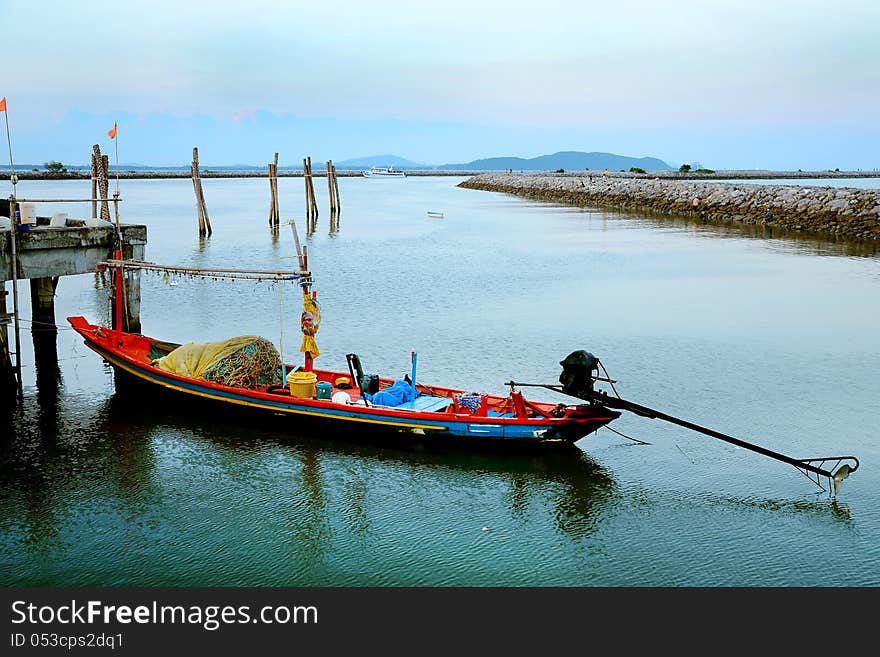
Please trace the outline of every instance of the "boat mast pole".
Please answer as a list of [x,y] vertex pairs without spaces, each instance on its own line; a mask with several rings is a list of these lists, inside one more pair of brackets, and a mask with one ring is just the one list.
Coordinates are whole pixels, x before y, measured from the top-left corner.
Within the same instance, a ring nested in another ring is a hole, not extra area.
[[122,237],[120,224],[119,203],[119,177],[117,127],[115,123],[114,128],[109,134],[114,141],[116,148],[117,187],[114,196],[114,205],[116,240],[116,258],[119,262],[115,272],[115,302],[114,307],[117,341],[117,346],[121,346],[122,342],[123,322],[123,305],[124,301],[123,268]]
[[[304,371],[311,372],[313,368],[313,358],[311,352],[307,351],[304,354]],[[302,250],[302,262],[304,271],[308,271],[308,256],[307,245],[303,245]],[[304,296],[308,297],[308,296],[312,295],[310,288],[309,278],[307,277],[302,287]]]
[[[118,202],[114,203],[116,210],[116,258],[119,262],[115,269],[115,301],[114,308],[115,326],[117,338],[117,346],[121,346],[122,342],[123,322],[123,271],[122,236],[119,221]],[[116,192],[117,200],[119,192]]]
[[[21,366],[21,344],[19,318],[18,291],[17,283],[18,277],[17,248],[17,239],[18,221],[15,214],[17,192],[16,187],[18,179],[15,173],[11,145],[6,99],[5,96],[2,100],[2,110],[5,120],[10,163],[12,194],[9,198],[10,238],[12,266],[13,316],[15,343],[15,375],[19,401],[23,398]],[[5,295],[5,282],[3,291]]]

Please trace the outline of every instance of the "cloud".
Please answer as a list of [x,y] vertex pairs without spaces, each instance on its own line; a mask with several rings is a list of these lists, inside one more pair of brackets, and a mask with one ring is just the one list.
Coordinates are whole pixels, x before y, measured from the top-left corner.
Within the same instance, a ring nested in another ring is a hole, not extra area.
[[[97,0],[80,5],[9,0],[0,4],[0,23],[38,26],[37,47],[10,49],[1,93],[10,98],[11,118],[19,134],[51,131],[58,147],[81,140],[81,135],[58,133],[63,126],[74,131],[83,127],[64,118],[71,114],[140,116],[144,129],[155,130],[154,116],[163,116],[163,131],[176,136],[159,140],[177,150],[177,141],[229,137],[208,127],[207,116],[231,134],[277,142],[290,136],[333,153],[350,148],[357,154],[369,153],[371,144],[386,140],[380,149],[427,162],[542,149],[536,137],[574,149],[623,151],[614,141],[640,134],[643,153],[670,158],[656,148],[672,133],[682,141],[677,151],[700,151],[708,134],[720,142],[735,134],[760,153],[770,146],[750,135],[872,132],[880,107],[880,41],[876,37],[880,4],[843,0],[830,12],[824,2],[781,0],[776,2],[680,0],[672,4],[633,0],[599,3],[546,0],[539,6],[496,1],[427,3],[405,6],[392,2],[278,3],[267,0],[202,2],[134,1],[120,4]],[[311,121],[313,126],[335,125],[335,129],[304,133],[296,121]],[[405,132],[392,129],[395,121],[417,128]],[[376,135],[361,134],[353,126],[368,126]],[[446,157],[453,145],[463,150],[459,157]],[[269,117],[299,117],[274,123]]]

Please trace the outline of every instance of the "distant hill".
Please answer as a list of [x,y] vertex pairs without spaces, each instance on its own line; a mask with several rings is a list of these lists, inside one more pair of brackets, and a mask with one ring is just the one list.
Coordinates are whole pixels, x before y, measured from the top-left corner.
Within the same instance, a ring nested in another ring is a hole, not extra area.
[[434,168],[427,165],[413,162],[398,156],[388,154],[386,155],[377,155],[351,159],[334,163],[337,169],[357,170],[370,168],[374,166],[379,167],[394,167],[400,169],[416,169],[421,170]]
[[[628,170],[632,167],[638,167],[648,171],[666,171],[674,169],[662,160],[650,157],[636,158],[609,153],[565,151],[528,159],[516,157],[498,157],[481,159],[466,163],[431,165],[414,162],[392,154],[368,156],[335,162],[336,169],[360,171],[375,166],[414,170],[491,171],[503,171],[509,169],[516,171],[554,171],[558,169],[569,171],[586,170]],[[243,164],[225,165],[202,163],[202,170],[227,171],[254,171],[265,170],[265,166]],[[119,164],[120,170],[137,171],[166,171],[189,170],[189,166],[152,166],[135,163]],[[20,171],[43,170],[45,166],[41,165],[16,165]],[[69,170],[89,170],[89,165],[77,164],[67,164]],[[281,166],[281,170],[301,170],[301,165]],[[0,165],[0,170],[8,169],[8,165]],[[316,163],[324,160],[313,158]]]
[[659,159],[650,157],[636,158],[601,152],[583,152],[567,151],[528,159],[513,157],[498,157],[478,160],[461,164],[448,164],[438,167],[444,169],[475,171],[481,170],[494,171],[512,169],[516,171],[524,170],[533,171],[554,171],[561,168],[567,170],[628,170],[634,166],[649,171],[672,170],[671,166]]

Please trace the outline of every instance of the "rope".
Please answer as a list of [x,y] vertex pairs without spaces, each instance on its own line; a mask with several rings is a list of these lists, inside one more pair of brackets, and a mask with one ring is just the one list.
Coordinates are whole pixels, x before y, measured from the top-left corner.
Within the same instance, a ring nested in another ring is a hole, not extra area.
[[607,378],[612,389],[616,396],[620,399],[620,396],[615,386],[611,376],[608,372],[601,360],[597,359],[598,364],[601,366],[606,378]]
[[638,444],[647,445],[652,444],[629,436],[611,427],[606,425],[604,428],[609,430],[621,436]]
[[163,272],[167,274],[183,275],[197,277],[239,279],[265,281],[298,281],[302,284],[309,282],[311,278],[309,273],[304,271],[276,271],[232,269],[212,269],[164,265],[143,261],[110,259],[101,264],[111,267],[122,267],[129,269]]
[[676,443],[675,445],[680,452],[693,464],[695,465],[696,464],[694,460],[684,452],[684,450]]
[[20,322],[29,324],[34,325],[39,325],[47,327],[53,327],[60,330],[75,330],[69,326],[58,325],[53,323],[40,321],[38,320],[20,319]]
[[281,376],[281,384],[284,385],[285,370],[283,352],[283,338],[284,334],[283,330],[284,322],[284,310],[283,301],[284,297],[283,290],[279,285],[279,315],[280,313],[279,322],[279,328],[280,332],[279,343],[279,353],[281,365],[280,364]]

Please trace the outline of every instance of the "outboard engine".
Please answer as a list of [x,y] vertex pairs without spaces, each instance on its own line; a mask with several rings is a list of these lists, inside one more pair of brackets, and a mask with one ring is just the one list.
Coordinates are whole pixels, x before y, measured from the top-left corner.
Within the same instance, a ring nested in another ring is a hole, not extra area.
[[598,374],[598,366],[599,360],[592,354],[581,349],[568,355],[560,364],[564,368],[559,378],[564,393],[582,399],[591,400],[595,378]]

